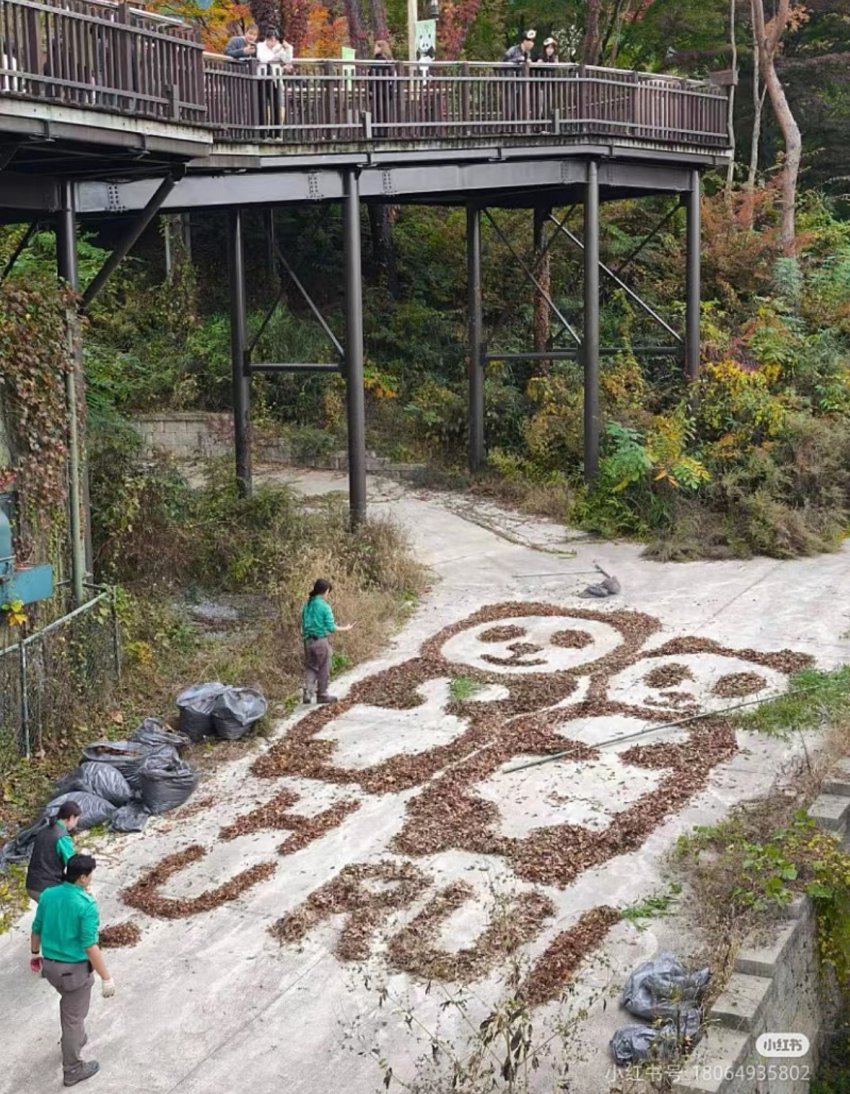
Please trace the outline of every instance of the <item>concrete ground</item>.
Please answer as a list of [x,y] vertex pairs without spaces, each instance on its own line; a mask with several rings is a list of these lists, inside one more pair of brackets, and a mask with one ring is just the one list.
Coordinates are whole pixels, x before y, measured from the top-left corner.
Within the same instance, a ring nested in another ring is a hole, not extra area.
[[[103,1068],[85,1089],[93,1094],[279,1094],[369,1094],[382,1088],[383,1071],[372,1050],[403,1079],[411,1080],[418,1055],[430,1055],[427,1030],[462,1049],[469,1033],[500,993],[500,969],[474,984],[467,1017],[441,1005],[457,986],[424,983],[388,968],[387,942],[431,900],[437,887],[463,879],[478,895],[445,920],[435,942],[448,952],[473,944],[486,924],[495,894],[530,890],[502,856],[452,849],[408,859],[432,877],[431,885],[375,932],[367,960],[343,963],[332,953],[342,923],[338,916],[318,924],[298,943],[281,946],[266,929],[350,864],[403,859],[388,848],[421,788],[377,793],[323,779],[292,776],[260,780],[249,766],[270,743],[260,742],[241,759],[223,766],[200,787],[195,798],[215,797],[210,813],[156,818],[142,835],[108,838],[99,844],[95,889],[104,925],[132,920],[143,930],[139,945],[106,955],[119,991],[111,1001],[93,995],[88,1051]],[[343,698],[354,683],[416,656],[425,639],[495,602],[545,602],[561,608],[626,609],[657,617],[664,626],[644,643],[649,651],[678,636],[698,636],[735,650],[804,651],[828,668],[847,660],[850,609],[845,598],[850,552],[784,563],[768,560],[661,565],[643,560],[636,545],[594,543],[538,521],[376,480],[370,484],[371,511],[400,521],[436,578],[407,626],[379,658],[334,682]],[[583,871],[566,887],[538,884],[557,909],[525,949],[532,962],[588,908],[630,905],[661,887],[659,859],[680,831],[717,819],[735,802],[768,791],[783,775],[794,747],[741,732],[736,755],[713,769],[705,789],[652,831],[640,848]],[[617,744],[590,761],[543,765],[520,773],[492,772],[471,791],[499,810],[499,834],[521,839],[541,826],[568,823],[598,834],[657,785],[664,771],[622,764]],[[541,1035],[588,1003],[589,1015],[568,1043],[573,1092],[607,1091],[612,1071],[607,1044],[613,1030],[629,1020],[610,999],[632,967],[665,946],[687,958],[696,945],[676,914],[639,929],[619,922],[582,969],[571,1001],[541,1008],[534,1021]],[[57,998],[51,987],[28,972],[29,913],[0,942],[0,1020],[5,1046],[0,1091],[41,1094],[61,1087]],[[464,720],[445,711],[451,678],[436,678],[420,686],[421,705],[398,711],[356,703],[320,731],[340,768],[357,769],[458,739]],[[605,622],[582,623],[592,645],[585,650],[554,645],[550,619],[529,618],[518,607],[516,624],[535,653],[511,651],[509,639],[485,646],[484,625],[463,629],[446,642],[451,661],[503,674],[507,686],[525,672],[553,672],[607,652],[618,637]],[[690,676],[675,692],[653,689],[637,662],[618,671],[607,684],[620,703],[691,710],[719,704],[712,690],[721,677],[755,670],[765,694],[786,686],[783,673],[734,656],[700,652],[652,660],[685,663]],[[157,919],[125,906],[117,894],[165,856],[193,844],[208,852],[162,886],[162,896],[189,899],[257,863],[275,863],[275,873],[231,902],[188,918]],[[275,853],[286,833],[261,829],[222,843],[218,829],[287,787],[300,796],[293,812],[311,815],[344,800],[360,803],[338,826],[289,856]],[[588,570],[596,559],[621,579],[623,595],[602,605],[575,597],[590,578],[563,576],[557,571]],[[643,721],[620,714],[571,722],[569,738],[591,744],[639,729]],[[275,472],[307,494],[345,488],[344,477],[320,472]],[[477,696],[483,705],[509,693],[497,680]],[[544,1065],[529,1089],[551,1090],[551,1072]],[[304,714],[303,708],[274,731],[279,741]],[[681,740],[688,732],[681,729],[648,739]],[[557,704],[565,710],[583,697],[578,693]],[[410,1029],[402,1012],[409,1006],[416,1016]],[[437,1093],[433,1078],[420,1088]]]

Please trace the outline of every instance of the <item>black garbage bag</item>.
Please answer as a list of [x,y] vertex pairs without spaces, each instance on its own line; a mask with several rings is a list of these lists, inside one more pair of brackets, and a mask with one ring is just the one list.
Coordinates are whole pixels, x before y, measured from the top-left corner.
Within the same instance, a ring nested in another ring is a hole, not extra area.
[[113,765],[97,762],[86,762],[81,767],[82,776],[85,783],[93,793],[117,806],[121,806],[127,803],[133,795],[133,791],[124,775]]
[[194,791],[199,781],[199,773],[191,764],[176,757],[170,758],[154,753],[143,766],[140,773],[141,793],[141,800],[150,813],[158,814],[166,812],[177,807],[187,800]]
[[6,842],[0,851],[0,874],[5,874],[9,864],[28,862],[31,855],[33,844],[37,835],[47,824],[49,819],[45,816],[41,816],[36,822],[21,830],[10,840]]
[[134,832],[143,830],[151,813],[141,801],[132,801],[116,810],[112,818],[111,823],[112,829],[119,832]]
[[116,809],[115,805],[105,799],[93,793],[82,791],[74,791],[55,798],[48,803],[44,810],[44,816],[48,818],[56,816],[60,807],[65,801],[72,800],[79,805],[81,812],[77,825],[77,830],[83,830],[110,821]]
[[215,732],[220,739],[235,740],[241,738],[253,724],[266,714],[268,707],[265,697],[258,691],[248,688],[228,688],[218,697],[212,712],[212,719]]
[[213,733],[212,713],[218,699],[227,690],[227,686],[219,682],[208,682],[187,688],[177,696],[176,703],[180,711],[178,729],[193,741],[198,742],[205,736]]
[[181,733],[174,732],[160,719],[149,717],[142,722],[131,736],[130,741],[138,742],[154,748],[169,746],[180,752],[191,743],[189,738]]
[[649,1061],[663,1061],[688,1053],[701,1035],[702,1017],[699,1008],[682,1011],[676,1020],[668,1020],[656,1025],[628,1025],[617,1030],[611,1040],[610,1049],[617,1065],[622,1066]]
[[132,790],[123,774],[111,764],[98,762],[86,762],[58,780],[55,787],[55,793],[69,795],[75,792],[93,793],[117,806],[125,804],[132,796]]
[[132,790],[136,791],[140,790],[139,773],[144,762],[154,753],[165,755],[176,759],[178,755],[175,749],[167,745],[161,745],[156,748],[139,741],[119,741],[99,740],[83,748],[83,761],[108,764],[116,768],[128,782]]
[[663,952],[639,966],[628,976],[621,999],[621,1005],[634,1015],[648,1019],[675,1019],[678,1013],[691,1009],[698,1002],[710,979],[710,970],[706,968],[692,973],[687,972],[677,957],[668,952]]

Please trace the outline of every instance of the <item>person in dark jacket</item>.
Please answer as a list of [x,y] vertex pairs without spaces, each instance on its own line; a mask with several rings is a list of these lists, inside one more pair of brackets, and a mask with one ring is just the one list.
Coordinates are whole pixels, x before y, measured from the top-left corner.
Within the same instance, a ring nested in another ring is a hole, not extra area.
[[[371,97],[373,120],[378,126],[393,121],[395,117],[396,68],[390,44],[387,40],[380,39],[375,42],[373,58],[375,64],[369,68],[369,75],[373,81]],[[379,135],[386,136],[391,133],[382,131]]]
[[503,63],[520,65],[531,61],[531,52],[533,48],[536,37],[536,31],[532,29],[525,31],[520,42],[509,48],[505,53],[503,57]]
[[48,887],[63,884],[65,865],[75,853],[71,834],[77,826],[82,810],[76,801],[69,800],[61,803],[56,817],[52,818],[47,826],[40,831],[35,839],[25,882],[27,893],[34,900],[38,902],[43,891]]
[[227,43],[224,50],[225,55],[236,61],[249,61],[256,58],[259,30],[256,25],[251,25],[246,30],[243,36],[234,36]]

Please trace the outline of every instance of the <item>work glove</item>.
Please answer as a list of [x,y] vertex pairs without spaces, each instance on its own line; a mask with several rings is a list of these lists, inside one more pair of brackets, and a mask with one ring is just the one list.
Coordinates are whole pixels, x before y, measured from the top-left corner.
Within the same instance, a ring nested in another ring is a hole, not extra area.
[[42,958],[39,956],[32,956],[30,962],[30,969],[35,974],[40,974],[42,971]]
[[110,998],[115,995],[115,984],[112,978],[102,980],[102,994],[103,998]]

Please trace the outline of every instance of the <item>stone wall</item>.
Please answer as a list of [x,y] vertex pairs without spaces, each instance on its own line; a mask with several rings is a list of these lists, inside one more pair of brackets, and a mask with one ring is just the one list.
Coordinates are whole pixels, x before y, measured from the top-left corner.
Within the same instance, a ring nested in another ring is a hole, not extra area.
[[[837,994],[826,985],[819,969],[813,903],[802,895],[789,906],[787,921],[746,940],[736,959],[733,974],[707,1016],[707,1031],[671,1089],[676,1094],[807,1094],[814,1077],[825,1032],[833,1027],[839,1004]],[[818,826],[835,834],[847,846],[850,833],[850,759],[840,762],[808,812]],[[804,1033],[812,1045],[809,1053],[800,1058],[769,1057],[758,1054],[756,1040],[763,1033]]]
[[[133,425],[141,437],[147,451],[165,451],[179,460],[196,460],[231,455],[233,451],[233,418],[228,412],[173,411],[138,415],[133,418]],[[252,441],[252,450],[255,463],[289,464],[335,471],[346,471],[348,465],[347,454],[344,450],[313,458],[294,459],[283,439],[254,430]],[[366,470],[401,477],[413,477],[421,471],[421,465],[396,463],[369,450],[366,454]]]

